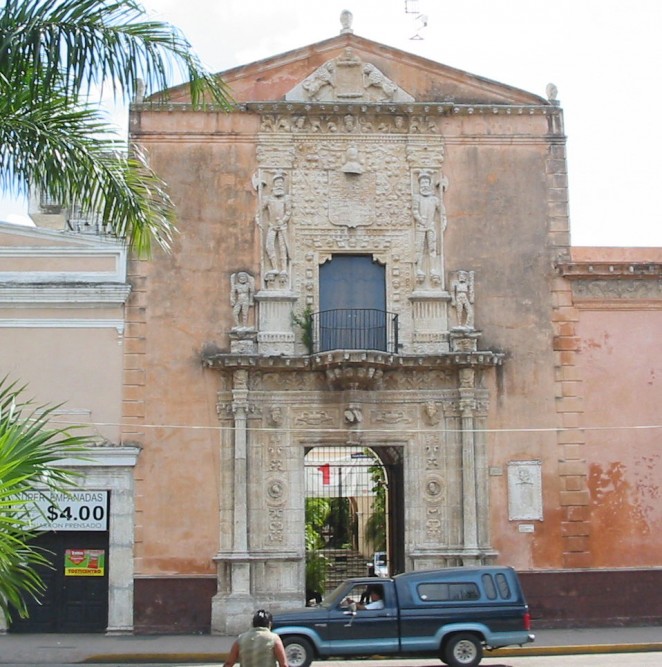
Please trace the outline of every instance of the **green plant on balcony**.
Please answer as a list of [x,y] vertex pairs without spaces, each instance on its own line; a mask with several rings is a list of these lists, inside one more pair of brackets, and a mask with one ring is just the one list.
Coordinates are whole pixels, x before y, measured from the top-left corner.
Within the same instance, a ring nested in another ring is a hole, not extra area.
[[301,339],[309,355],[313,353],[313,311],[311,307],[307,306],[300,315],[292,314],[292,319],[295,325],[299,326],[301,329]]

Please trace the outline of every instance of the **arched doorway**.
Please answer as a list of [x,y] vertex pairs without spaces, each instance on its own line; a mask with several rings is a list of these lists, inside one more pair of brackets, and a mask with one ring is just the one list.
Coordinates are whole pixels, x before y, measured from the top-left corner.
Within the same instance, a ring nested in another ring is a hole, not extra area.
[[306,577],[307,600],[316,599],[348,577],[372,574],[379,576],[390,575],[402,570],[403,548],[402,458],[397,448],[365,447],[357,445],[310,447],[305,455]]

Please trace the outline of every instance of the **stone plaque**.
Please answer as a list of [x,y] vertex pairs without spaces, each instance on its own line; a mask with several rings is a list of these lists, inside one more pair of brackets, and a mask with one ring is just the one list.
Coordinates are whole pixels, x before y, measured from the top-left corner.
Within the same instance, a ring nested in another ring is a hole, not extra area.
[[508,464],[508,496],[509,520],[513,521],[520,520],[543,520],[541,477],[541,461],[513,461]]

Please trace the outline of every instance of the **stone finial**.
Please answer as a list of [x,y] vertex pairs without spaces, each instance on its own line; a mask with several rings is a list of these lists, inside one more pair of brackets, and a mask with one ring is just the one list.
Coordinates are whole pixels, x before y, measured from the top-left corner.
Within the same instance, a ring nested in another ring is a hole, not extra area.
[[340,15],[341,29],[340,34],[353,34],[352,24],[353,20],[353,14],[348,10],[343,10]]
[[549,101],[553,103],[557,101],[558,91],[557,86],[553,83],[548,83],[546,87],[546,94]]
[[134,100],[134,104],[143,104],[144,100],[145,90],[146,88],[144,80],[140,79],[136,79],[136,88]]

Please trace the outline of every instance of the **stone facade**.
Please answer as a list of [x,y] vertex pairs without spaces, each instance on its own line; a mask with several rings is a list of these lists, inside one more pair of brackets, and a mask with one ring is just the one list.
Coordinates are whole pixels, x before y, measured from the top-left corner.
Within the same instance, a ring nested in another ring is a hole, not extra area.
[[[656,334],[660,308],[660,252],[570,248],[566,154],[562,111],[558,103],[357,37],[347,23],[338,37],[223,73],[237,103],[233,113],[191,109],[184,88],[174,89],[167,105],[148,101],[131,107],[130,131],[169,186],[178,211],[179,229],[172,254],[127,263],[130,294],[120,313],[121,359],[111,341],[103,349],[123,387],[107,403],[122,414],[111,442],[141,449],[131,481],[123,470],[115,548],[123,559],[109,617],[109,630],[237,633],[257,606],[280,607],[304,604],[304,458],[313,448],[357,446],[371,449],[391,471],[389,563],[395,571],[499,561],[521,571],[534,618],[541,627],[587,619],[608,624],[636,621],[635,597],[620,594],[659,582],[662,539],[656,446],[660,343]],[[328,271],[339,259],[367,263],[381,280],[383,336],[351,342],[337,331],[325,339],[321,314],[331,301],[333,309],[368,310],[373,288]],[[583,588],[613,575],[620,585],[611,599],[608,588],[577,606]],[[55,373],[44,363],[38,376],[47,396]],[[642,622],[660,622],[662,613],[651,600]],[[85,484],[103,483],[102,465]],[[21,348],[26,369],[32,368],[27,348]]]
[[[242,628],[257,604],[276,608],[301,603],[304,572],[304,455],[313,446],[367,446],[400,472],[391,514],[402,514],[388,549],[396,571],[501,560],[522,567],[533,567],[529,534],[512,529],[523,513],[508,518],[508,464],[525,461],[536,469],[537,530],[541,530],[544,487],[541,472],[553,465],[554,409],[552,330],[554,263],[568,254],[564,145],[560,107],[548,100],[468,75],[345,33],[337,38],[223,74],[239,104],[232,114],[193,111],[175,89],[170,106],[144,104],[131,110],[132,138],[147,147],[154,165],[170,185],[180,212],[180,235],[173,255],[135,266],[145,291],[146,381],[141,398],[145,424],[180,424],[182,431],[164,427],[158,439],[146,428],[143,470],[159,470],[158,478],[140,471],[137,550],[139,577],[215,573],[218,589],[211,606],[211,631],[231,634]],[[339,257],[367,257],[384,271],[385,310],[397,321],[397,337],[374,349],[325,345],[319,320],[304,321],[324,308],[324,269]],[[528,425],[532,403],[548,432],[534,440],[495,445],[489,430]],[[155,514],[164,483],[177,506],[167,518]],[[195,473],[178,464],[195,450],[209,456]],[[193,532],[183,519],[195,512],[201,521]],[[186,555],[192,551],[200,557],[198,566]],[[209,421],[212,403],[218,420]],[[187,492],[194,478],[196,494]]]

